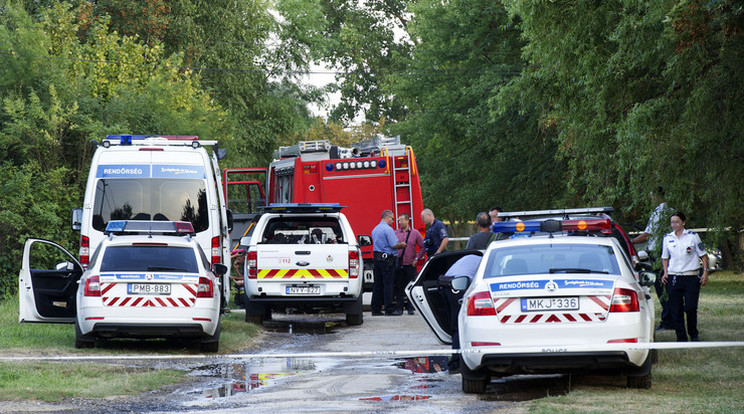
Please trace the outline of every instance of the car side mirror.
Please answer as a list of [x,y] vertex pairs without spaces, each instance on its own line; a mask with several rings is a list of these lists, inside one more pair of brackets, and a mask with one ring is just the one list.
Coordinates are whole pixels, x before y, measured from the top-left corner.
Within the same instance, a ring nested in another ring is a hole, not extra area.
[[637,256],[640,261],[644,262],[649,261],[650,258],[648,254],[645,250],[641,250],[637,252]]
[[465,276],[459,276],[452,279],[450,284],[451,284],[452,289],[458,291],[462,291],[466,290],[469,286],[471,281],[469,277]]
[[360,247],[370,246],[373,245],[373,241],[370,235],[360,235],[358,237],[357,235],[357,240]]
[[81,231],[82,222],[83,210],[82,208],[74,208],[72,211],[72,217],[71,224],[72,230],[77,231]]
[[226,209],[226,215],[227,219],[228,231],[232,232],[234,224],[233,212],[229,209]]
[[656,273],[651,271],[641,271],[639,274],[639,284],[642,286],[651,286],[655,284],[656,280]]
[[212,272],[217,275],[221,276],[226,274],[228,270],[227,266],[221,263],[214,263],[212,266]]
[[240,238],[240,242],[239,245],[242,246],[249,246],[251,241],[251,236],[244,236]]
[[638,272],[649,271],[649,272],[653,270],[653,266],[649,263],[643,262],[639,262],[634,266],[634,270]]
[[75,269],[75,265],[71,262],[67,261],[63,262],[60,262],[55,265],[55,270],[60,271],[72,271]]

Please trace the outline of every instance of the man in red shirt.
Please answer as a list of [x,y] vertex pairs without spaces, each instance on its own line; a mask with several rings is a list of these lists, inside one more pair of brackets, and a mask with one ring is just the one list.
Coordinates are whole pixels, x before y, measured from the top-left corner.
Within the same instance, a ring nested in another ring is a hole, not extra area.
[[[395,290],[396,314],[402,314],[403,310],[405,297],[404,290],[405,286],[414,279],[416,272],[416,264],[425,255],[424,240],[420,233],[410,227],[410,217],[406,214],[402,214],[398,220],[399,227],[395,232],[399,242],[405,243],[405,247],[398,252],[398,263],[395,281],[396,285]],[[409,316],[414,313],[413,306],[409,303],[405,303]]]

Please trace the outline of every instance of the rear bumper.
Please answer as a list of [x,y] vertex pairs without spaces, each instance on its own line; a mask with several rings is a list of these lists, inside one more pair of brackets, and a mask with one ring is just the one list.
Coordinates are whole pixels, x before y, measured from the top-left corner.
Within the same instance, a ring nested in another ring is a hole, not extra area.
[[302,305],[313,304],[313,305],[353,303],[358,301],[360,297],[352,296],[295,296],[291,297],[285,296],[267,296],[249,296],[248,301],[255,303],[275,303],[290,306],[294,304],[297,305]]
[[506,374],[557,373],[602,371],[606,373],[634,371],[640,367],[629,360],[627,352],[619,351],[611,352],[584,352],[555,354],[535,353],[491,354],[484,354],[478,363],[473,360],[467,361],[468,366],[477,365],[471,368],[473,371],[485,369],[494,372]]
[[92,332],[97,336],[109,338],[117,337],[138,338],[150,338],[189,337],[195,338],[208,336],[201,324],[180,324],[174,325],[152,324],[142,324],[132,325],[112,323],[97,323],[93,328]]

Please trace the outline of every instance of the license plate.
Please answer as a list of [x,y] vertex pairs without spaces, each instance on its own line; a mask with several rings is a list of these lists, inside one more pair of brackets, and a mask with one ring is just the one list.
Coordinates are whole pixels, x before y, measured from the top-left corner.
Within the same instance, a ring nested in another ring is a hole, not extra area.
[[320,286],[286,286],[286,294],[292,295],[297,294],[320,294],[321,292]]
[[154,284],[132,283],[128,283],[128,294],[137,295],[170,295],[171,291],[171,284]]
[[537,311],[575,310],[579,310],[579,297],[568,297],[546,298],[541,298],[537,297],[535,298],[521,298],[521,308],[522,312]]

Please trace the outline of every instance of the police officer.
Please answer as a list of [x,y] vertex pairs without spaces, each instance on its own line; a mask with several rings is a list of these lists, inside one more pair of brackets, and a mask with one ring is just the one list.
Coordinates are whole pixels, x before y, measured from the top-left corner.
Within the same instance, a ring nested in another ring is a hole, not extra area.
[[436,254],[444,252],[449,241],[446,226],[440,221],[435,218],[432,210],[427,208],[422,211],[421,216],[424,223],[428,226],[424,242],[427,253],[429,259]]
[[[669,303],[672,319],[677,337],[677,341],[684,342],[688,341],[688,333],[691,341],[698,341],[697,316],[697,311],[700,288],[708,283],[708,258],[703,244],[699,236],[694,232],[685,229],[686,219],[685,214],[680,211],[672,215],[670,222],[673,231],[665,235],[663,242],[662,254],[663,274],[662,281],[667,287],[669,294]],[[699,272],[701,259],[703,264],[703,273]],[[685,330],[685,313],[687,317],[687,330]]]
[[372,230],[374,261],[374,279],[371,303],[372,315],[382,315],[382,307],[384,303],[385,315],[399,315],[403,312],[395,312],[393,305],[393,290],[395,278],[395,272],[397,256],[395,249],[399,249],[404,247],[406,243],[400,242],[399,243],[391,224],[395,221],[394,214],[391,210],[383,210],[381,218],[381,222]]

